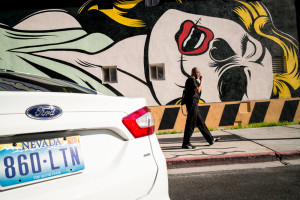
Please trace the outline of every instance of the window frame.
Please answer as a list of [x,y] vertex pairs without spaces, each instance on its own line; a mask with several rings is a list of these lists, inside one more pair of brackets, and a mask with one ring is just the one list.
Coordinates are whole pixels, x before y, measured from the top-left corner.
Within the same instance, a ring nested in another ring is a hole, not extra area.
[[[118,72],[118,67],[116,66],[103,66],[102,69],[102,79],[103,83],[118,83],[118,75],[117,70]],[[114,81],[112,81],[112,69],[115,69],[115,74],[116,80]],[[110,80],[106,80],[106,76],[105,73],[107,73],[106,70],[108,70],[108,78]]]
[[[149,70],[151,80],[156,81],[161,81],[166,80],[165,67],[164,63],[160,63],[156,64],[151,64],[149,65],[149,69],[150,71]],[[162,67],[163,77],[164,78],[159,78],[158,69],[160,67]],[[153,71],[153,70],[151,69],[155,68],[155,76],[154,78]]]
[[272,56],[272,69],[273,73],[287,73],[287,67],[286,69],[287,63],[287,61],[286,56]]

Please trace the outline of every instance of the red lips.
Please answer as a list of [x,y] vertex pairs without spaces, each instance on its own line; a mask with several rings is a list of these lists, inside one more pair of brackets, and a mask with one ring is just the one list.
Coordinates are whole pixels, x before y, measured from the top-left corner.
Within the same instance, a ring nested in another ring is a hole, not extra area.
[[188,20],[188,21],[183,22],[180,28],[180,29],[175,36],[176,41],[178,45],[179,50],[182,54],[189,55],[197,55],[202,54],[207,51],[209,46],[209,42],[213,39],[214,35],[213,35],[212,31],[204,27],[196,25],[192,21]]

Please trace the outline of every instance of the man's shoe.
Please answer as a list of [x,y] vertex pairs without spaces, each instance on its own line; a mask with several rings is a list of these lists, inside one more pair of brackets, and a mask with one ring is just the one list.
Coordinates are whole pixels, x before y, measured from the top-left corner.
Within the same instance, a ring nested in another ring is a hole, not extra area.
[[187,144],[193,148],[191,149],[195,149],[197,147],[195,146],[190,143],[191,144]]
[[208,144],[212,145],[216,142],[220,140],[220,137],[214,137],[213,141],[210,143]]
[[195,149],[196,147],[197,146],[189,145],[182,145],[182,148],[185,149]]

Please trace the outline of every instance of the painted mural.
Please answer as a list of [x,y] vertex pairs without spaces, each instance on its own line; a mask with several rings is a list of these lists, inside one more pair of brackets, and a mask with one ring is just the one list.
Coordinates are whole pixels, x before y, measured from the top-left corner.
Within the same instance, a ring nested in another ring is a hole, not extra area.
[[[192,1],[161,1],[157,6],[149,7],[145,6],[144,0],[116,0],[108,7],[100,0],[91,0],[83,3],[80,7],[74,8],[49,9],[34,11],[20,19],[15,19],[15,24],[6,25],[0,13],[0,69],[4,69],[35,74],[70,81],[106,94],[131,97],[145,97],[149,105],[165,105],[180,104],[182,91],[186,80],[192,68],[196,66],[200,68],[204,81],[200,102],[217,102],[299,97],[300,93],[299,60],[299,46],[297,41],[287,33],[283,33],[275,27],[268,9],[262,3],[238,0]],[[103,81],[103,67],[117,66],[117,83],[108,83]],[[273,56],[280,56],[286,59],[286,68],[284,73],[273,73],[272,60]],[[159,65],[164,66],[164,80],[158,80],[151,79],[150,65]]]

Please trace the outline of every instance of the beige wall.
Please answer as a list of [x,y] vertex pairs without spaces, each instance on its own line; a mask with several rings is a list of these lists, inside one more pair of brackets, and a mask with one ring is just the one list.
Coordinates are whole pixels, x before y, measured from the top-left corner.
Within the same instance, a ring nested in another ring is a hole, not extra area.
[[[239,125],[248,125],[252,115],[252,121],[257,114],[262,115],[259,118],[264,120],[261,122],[276,122],[280,121],[280,116],[283,119],[293,119],[288,121],[300,121],[300,109],[299,102],[300,98],[293,98],[291,99],[279,99],[239,102],[217,103],[199,104],[199,107],[204,106],[210,106],[205,121],[206,125],[210,128],[214,128],[233,127]],[[185,117],[186,111],[185,106],[181,107],[182,106],[159,106],[155,107],[150,107],[152,113],[155,119],[155,132],[170,131],[183,131],[185,126],[186,116]],[[239,105],[234,119],[232,125],[224,126],[220,126],[220,121],[229,113],[224,113],[224,109],[226,105],[230,107],[230,105]],[[268,105],[265,109],[256,109],[255,111],[256,115],[253,113],[255,104],[260,102],[264,103]],[[168,116],[163,114],[169,109],[175,110]],[[166,123],[164,124],[170,127],[168,129],[162,128],[161,123]],[[292,102],[293,106],[289,104]]]

